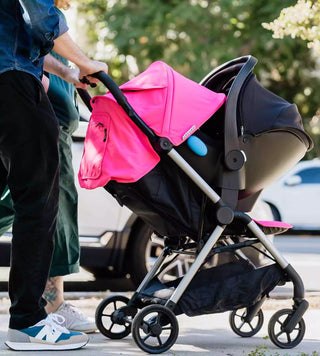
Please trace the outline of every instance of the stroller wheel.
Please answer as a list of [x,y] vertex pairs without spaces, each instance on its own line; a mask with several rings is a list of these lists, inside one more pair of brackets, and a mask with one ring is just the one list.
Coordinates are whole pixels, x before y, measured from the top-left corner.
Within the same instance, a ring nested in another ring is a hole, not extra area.
[[292,331],[291,333],[285,331],[284,328],[287,320],[293,313],[293,309],[282,309],[274,314],[271,318],[268,325],[268,333],[271,340],[275,345],[281,348],[286,349],[292,348],[298,345],[302,340],[304,336],[305,332],[305,323],[303,319],[300,320]]
[[173,312],[169,309],[161,305],[150,305],[143,308],[135,317],[132,324],[132,335],[135,342],[139,348],[146,352],[153,354],[161,353],[167,351],[175,342],[178,336],[179,330],[177,319]]
[[119,295],[117,296],[112,296],[104,299],[97,307],[95,315],[95,319],[97,327],[102,334],[107,337],[113,339],[121,339],[125,337],[130,334],[131,330],[132,315],[128,317],[125,308],[130,300],[123,296]]
[[243,309],[234,310],[230,313],[229,320],[230,325],[232,330],[238,335],[242,337],[250,337],[256,334],[261,328],[263,324],[264,318],[261,308],[254,318],[250,321],[246,321],[247,309],[245,308]]

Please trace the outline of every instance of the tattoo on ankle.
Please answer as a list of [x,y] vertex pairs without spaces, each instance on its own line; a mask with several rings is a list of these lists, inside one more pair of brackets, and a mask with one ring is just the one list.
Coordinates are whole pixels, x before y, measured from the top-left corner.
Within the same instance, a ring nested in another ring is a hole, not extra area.
[[44,299],[49,303],[53,304],[57,298],[57,295],[59,292],[55,285],[55,281],[54,278],[49,278],[47,282],[47,284],[45,290],[43,294]]

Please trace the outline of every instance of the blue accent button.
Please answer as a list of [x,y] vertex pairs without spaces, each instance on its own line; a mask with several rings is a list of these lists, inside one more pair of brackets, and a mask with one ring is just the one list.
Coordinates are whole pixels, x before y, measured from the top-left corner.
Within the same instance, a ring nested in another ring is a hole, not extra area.
[[204,156],[207,154],[208,150],[206,145],[202,140],[195,136],[190,136],[187,140],[188,147],[196,154],[199,156]]

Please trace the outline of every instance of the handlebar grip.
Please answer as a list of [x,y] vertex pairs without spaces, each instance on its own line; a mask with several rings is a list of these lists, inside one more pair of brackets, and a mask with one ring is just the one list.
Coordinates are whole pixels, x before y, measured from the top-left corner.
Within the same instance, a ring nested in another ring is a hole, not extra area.
[[98,85],[96,83],[92,83],[86,78],[88,77],[82,77],[84,78],[80,79],[80,82],[86,84],[87,84],[91,87],[94,88]]
[[102,71],[100,71],[90,75],[90,76],[94,77],[100,80],[112,94],[118,103],[118,104],[124,108],[128,105],[127,99],[118,86],[108,74]]

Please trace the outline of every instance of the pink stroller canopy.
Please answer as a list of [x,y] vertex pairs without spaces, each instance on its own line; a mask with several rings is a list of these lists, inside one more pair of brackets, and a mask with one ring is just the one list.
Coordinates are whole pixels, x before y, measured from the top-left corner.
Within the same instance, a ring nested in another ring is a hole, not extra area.
[[[131,120],[109,92],[102,96],[97,96],[92,99],[92,112],[84,145],[84,151],[80,167],[79,176],[80,186],[89,189],[104,186],[111,180],[123,183],[135,182],[155,167],[160,158],[151,145],[147,137]],[[158,61],[152,64],[142,73],[127,83],[123,84],[120,88],[135,111],[143,120],[158,136],[168,138],[175,146],[179,145],[185,140],[216,112],[226,99],[224,94],[216,93],[181,75],[166,64]]]

